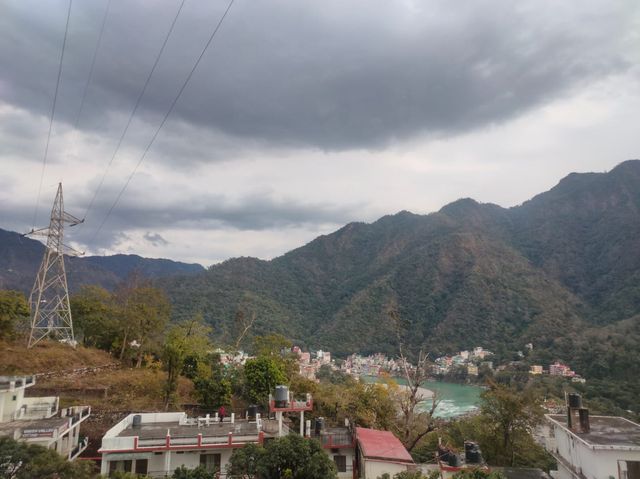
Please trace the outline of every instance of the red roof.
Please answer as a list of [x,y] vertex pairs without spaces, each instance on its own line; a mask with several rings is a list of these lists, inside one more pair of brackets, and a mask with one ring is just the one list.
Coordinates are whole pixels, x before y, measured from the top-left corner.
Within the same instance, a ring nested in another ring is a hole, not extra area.
[[378,459],[385,461],[398,462],[408,462],[413,463],[412,457],[400,441],[391,432],[379,430],[362,428],[358,427],[356,430],[356,437],[365,458]]

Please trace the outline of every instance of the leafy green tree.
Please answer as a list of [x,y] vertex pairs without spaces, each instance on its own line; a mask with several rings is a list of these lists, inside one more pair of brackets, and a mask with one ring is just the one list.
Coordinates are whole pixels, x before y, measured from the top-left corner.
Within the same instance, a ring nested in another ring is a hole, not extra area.
[[262,461],[265,451],[263,447],[252,443],[250,443],[239,449],[234,449],[231,456],[229,464],[227,466],[227,477],[230,479],[254,479],[258,477],[258,469],[259,465]]
[[144,356],[149,353],[157,353],[161,348],[166,326],[169,320],[171,309],[170,303],[164,291],[151,286],[148,281],[141,279],[134,273],[125,281],[118,285],[114,294],[114,302],[117,309],[118,327],[118,336],[115,342],[120,346],[119,359],[124,360],[125,356],[130,357],[135,361],[136,367],[140,367]]
[[16,291],[0,290],[0,339],[10,339],[14,337],[16,333],[16,327],[19,322],[27,323],[29,316],[29,306],[26,299],[22,293]]
[[252,479],[258,477],[262,479],[279,479],[283,478],[298,479],[336,479],[336,468],[333,462],[325,452],[318,441],[308,439],[295,435],[289,435],[284,437],[269,441],[264,448],[256,445],[248,445],[233,452],[227,472],[230,478],[237,479]]
[[256,356],[261,357],[281,357],[282,350],[289,350],[292,346],[292,342],[282,335],[280,334],[268,334],[263,336],[256,336],[253,341],[253,350]]
[[513,389],[494,384],[486,391],[482,395],[481,413],[486,431],[497,440],[493,443],[493,453],[498,464],[515,465],[516,444],[524,438],[529,438],[531,430],[540,423],[543,417],[543,411],[537,396],[519,393]]
[[68,461],[53,450],[48,449],[41,446],[19,442],[7,437],[0,437],[0,477],[14,479],[91,479],[96,478],[96,474],[92,471],[92,465],[87,462],[72,462]]
[[171,401],[177,390],[179,376],[183,372],[186,358],[196,358],[196,366],[202,357],[204,358],[211,346],[210,342],[208,338],[212,328],[205,325],[202,315],[199,314],[190,320],[178,324],[172,327],[166,337],[163,345],[162,354],[163,366],[167,373],[167,380],[164,393],[165,408],[168,408]]
[[282,366],[276,359],[268,357],[258,357],[258,358],[247,360],[244,367],[244,373],[247,392],[246,394],[248,399],[259,404],[267,404],[269,395],[274,389],[276,385],[287,384],[287,378]]
[[490,472],[479,469],[471,470],[463,471],[456,473],[453,477],[453,479],[506,479],[502,473],[498,472]]
[[203,466],[199,466],[194,469],[189,469],[182,465],[181,467],[176,469],[171,477],[173,479],[216,479],[217,476],[215,472],[210,472],[206,470]]
[[80,291],[71,297],[70,304],[74,322],[74,327],[80,334],[84,346],[91,346],[108,351],[112,349],[118,335],[118,327],[117,312],[113,296],[110,292],[99,286],[87,285],[82,287]]
[[232,392],[231,382],[223,375],[219,372],[215,372],[209,377],[196,377],[193,381],[197,396],[200,403],[212,408],[216,408],[220,406],[231,404]]

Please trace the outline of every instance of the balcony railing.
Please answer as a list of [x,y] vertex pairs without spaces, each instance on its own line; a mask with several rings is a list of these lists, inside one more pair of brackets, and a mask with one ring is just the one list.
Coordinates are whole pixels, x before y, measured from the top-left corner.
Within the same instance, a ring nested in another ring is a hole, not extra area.
[[69,460],[73,460],[79,456],[88,446],[88,437],[84,437],[83,439],[79,441],[78,445],[70,452],[69,456]]

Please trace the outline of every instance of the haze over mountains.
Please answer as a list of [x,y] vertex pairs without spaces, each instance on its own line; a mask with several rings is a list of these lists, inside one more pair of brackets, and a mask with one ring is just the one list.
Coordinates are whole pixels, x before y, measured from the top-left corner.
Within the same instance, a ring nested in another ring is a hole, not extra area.
[[[110,288],[134,268],[156,279],[172,299],[176,320],[202,312],[219,339],[232,341],[238,334],[237,314],[257,315],[252,334],[279,332],[310,347],[327,348],[340,355],[355,352],[397,352],[396,336],[387,314],[388,307],[398,308],[412,345],[440,354],[481,345],[505,356],[533,342],[535,356],[542,362],[561,357],[586,376],[634,380],[640,360],[635,353],[640,345],[640,161],[633,160],[622,163],[608,173],[574,173],[561,180],[557,186],[514,208],[505,208],[468,199],[458,200],[429,215],[416,215],[405,211],[381,218],[372,224],[352,223],[271,261],[240,257],[209,267],[129,256],[71,258],[68,268],[70,285],[97,283]],[[29,290],[44,249],[40,243],[0,230],[0,287]]]

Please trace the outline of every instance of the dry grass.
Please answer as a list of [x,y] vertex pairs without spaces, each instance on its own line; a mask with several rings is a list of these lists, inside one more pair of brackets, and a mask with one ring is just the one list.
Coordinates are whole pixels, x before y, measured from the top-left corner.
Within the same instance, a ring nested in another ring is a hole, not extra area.
[[[94,408],[104,410],[120,410],[155,411],[163,409],[163,389],[166,379],[166,373],[156,369],[141,368],[139,369],[124,369],[101,371],[77,377],[58,377],[40,381],[39,385],[43,387],[60,388],[69,387],[98,388],[107,387],[108,391],[106,398],[91,398],[90,403]],[[193,385],[191,381],[185,378],[180,378],[178,390],[178,403],[188,403],[193,402]],[[65,398],[64,391],[60,391],[64,403],[81,403],[82,399]]]
[[32,374],[72,370],[77,368],[103,366],[117,361],[109,354],[100,350],[78,346],[75,350],[68,346],[54,341],[45,341],[28,350],[24,342],[9,342],[1,341],[0,346],[0,375]]

